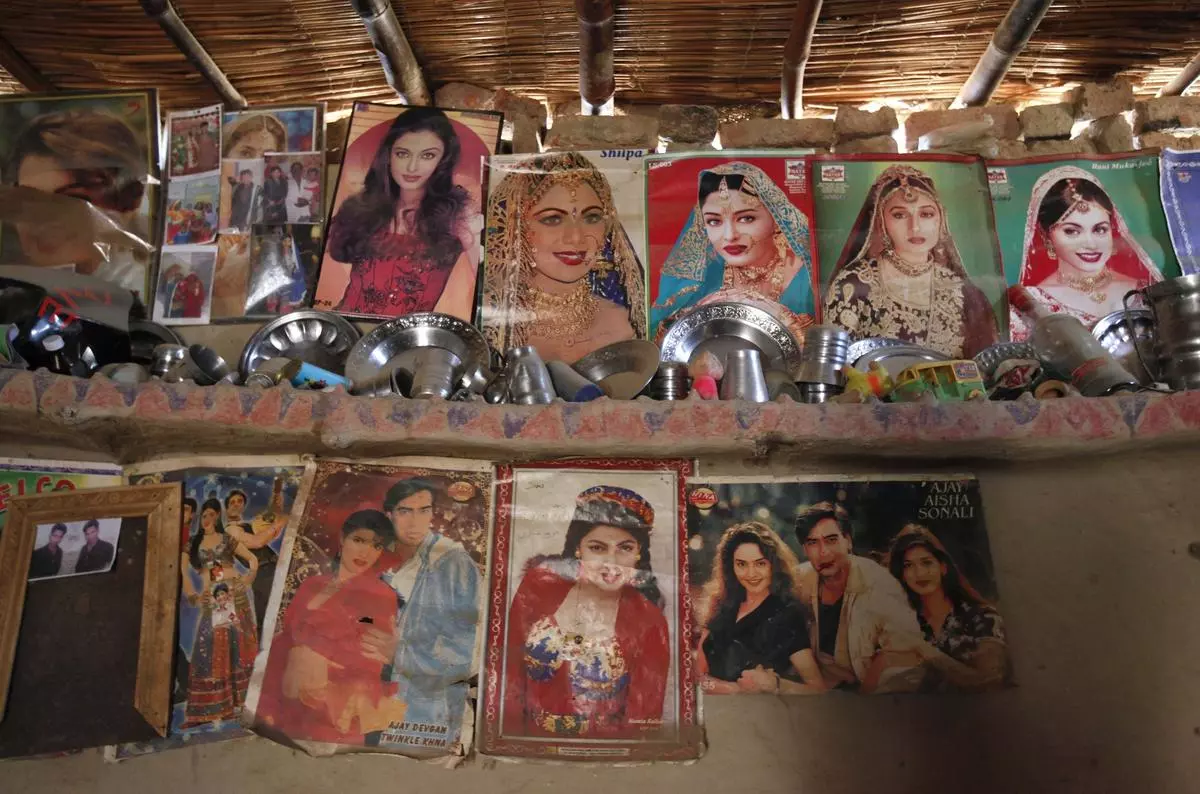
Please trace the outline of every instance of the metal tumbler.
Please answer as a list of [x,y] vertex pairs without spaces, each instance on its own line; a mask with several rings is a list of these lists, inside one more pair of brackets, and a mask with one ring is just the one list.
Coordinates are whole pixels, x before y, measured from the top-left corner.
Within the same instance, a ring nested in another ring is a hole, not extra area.
[[760,350],[754,349],[738,349],[730,352],[725,362],[724,373],[720,386],[720,399],[725,400],[741,400],[760,403],[769,401],[769,392],[766,383]]

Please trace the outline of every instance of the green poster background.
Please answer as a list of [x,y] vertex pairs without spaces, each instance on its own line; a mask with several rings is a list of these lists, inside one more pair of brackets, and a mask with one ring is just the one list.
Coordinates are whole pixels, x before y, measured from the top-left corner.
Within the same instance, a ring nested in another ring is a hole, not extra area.
[[1010,285],[1018,283],[1023,255],[1026,221],[1034,185],[1041,176],[1051,170],[1071,165],[1094,174],[1102,184],[1135,239],[1167,278],[1179,276],[1180,268],[1171,243],[1165,215],[1161,204],[1157,155],[1134,154],[1129,156],[1099,159],[1058,159],[1053,161],[1002,166],[989,163],[988,172],[1005,274]]
[[0,459],[0,532],[3,528],[12,498],[56,491],[117,486],[124,484],[120,466],[105,464],[62,464],[62,468],[56,468],[54,462],[49,461]]
[[[964,266],[972,281],[990,300],[997,318],[1001,339],[1007,335],[1007,313],[1006,288],[996,238],[986,174],[982,161],[940,160],[898,157],[885,160],[814,159],[812,176],[815,192],[816,237],[821,273],[821,298],[822,304],[845,245],[873,183],[891,165],[904,164],[921,170],[932,179],[940,201],[946,211],[948,227]],[[842,178],[838,179],[838,167],[845,169]]]

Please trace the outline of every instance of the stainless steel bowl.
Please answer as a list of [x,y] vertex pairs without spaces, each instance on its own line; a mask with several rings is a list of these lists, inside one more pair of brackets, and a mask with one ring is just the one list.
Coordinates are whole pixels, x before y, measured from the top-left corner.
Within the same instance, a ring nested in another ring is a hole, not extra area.
[[1149,386],[1162,378],[1157,352],[1157,338],[1152,311],[1144,309],[1131,309],[1127,311],[1121,310],[1109,314],[1099,320],[1092,329],[1092,334],[1117,361],[1144,386]]
[[586,378],[600,386],[607,396],[613,399],[632,400],[644,390],[656,373],[660,360],[660,349],[651,342],[643,340],[625,340],[608,345],[585,356],[574,363],[573,368]]
[[338,374],[343,374],[346,357],[353,345],[360,340],[361,334],[353,324],[336,313],[314,310],[298,310],[279,317],[265,324],[250,338],[242,352],[239,364],[239,372],[244,377],[256,370],[261,362],[275,357],[286,357],[306,362]]
[[361,338],[354,346],[346,359],[344,374],[351,380],[355,393],[361,390],[376,391],[379,384],[391,380],[393,372],[404,369],[411,376],[418,362],[416,352],[422,348],[437,347],[453,353],[458,359],[455,381],[478,367],[486,367],[490,361],[490,349],[479,330],[472,325],[449,315],[431,312],[408,315],[383,323]]
[[801,349],[796,340],[783,324],[767,311],[751,305],[731,302],[707,304],[689,312],[681,317],[671,326],[663,340],[661,360],[689,364],[695,355],[705,351],[712,352],[723,361],[735,350],[754,348],[760,351],[765,369],[782,369],[794,378],[801,367]]

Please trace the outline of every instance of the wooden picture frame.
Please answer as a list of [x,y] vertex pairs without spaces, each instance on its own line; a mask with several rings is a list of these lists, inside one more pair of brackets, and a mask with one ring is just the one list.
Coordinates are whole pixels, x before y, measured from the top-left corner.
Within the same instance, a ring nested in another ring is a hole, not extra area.
[[[179,584],[180,527],[182,496],[178,483],[58,492],[12,499],[4,531],[0,537],[0,722],[8,704],[28,587],[27,579],[38,525],[106,517],[136,520],[137,553],[144,553],[141,593],[141,608],[133,701],[133,708],[158,735],[165,735],[169,726],[174,642]],[[116,553],[113,573],[118,573],[122,564],[129,564],[121,552],[128,540],[124,535]],[[71,581],[90,580],[104,584],[100,576],[72,577]],[[113,682],[105,679],[99,686],[113,686]],[[139,530],[144,520],[144,544]],[[63,704],[55,697],[56,707]]]

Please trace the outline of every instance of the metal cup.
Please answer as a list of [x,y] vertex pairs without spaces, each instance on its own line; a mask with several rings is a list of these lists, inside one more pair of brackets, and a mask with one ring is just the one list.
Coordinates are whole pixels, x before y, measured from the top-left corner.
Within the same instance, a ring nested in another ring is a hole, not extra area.
[[724,376],[721,382],[719,395],[721,400],[742,400],[750,402],[768,402],[770,398],[764,374],[761,353],[756,349],[738,349],[730,352],[725,361]]
[[837,385],[818,383],[797,383],[801,402],[812,404],[825,403],[831,398],[843,392],[844,387]]
[[507,354],[508,384],[508,393],[512,402],[523,405],[548,404],[553,402],[555,395],[553,384],[548,370],[534,347],[529,345],[510,349]]
[[462,361],[454,352],[443,348],[430,346],[413,351],[412,383],[409,396],[415,399],[449,399],[456,389],[458,374],[462,368]]
[[692,381],[688,372],[688,366],[679,362],[661,362],[648,387],[648,395],[655,400],[673,401],[686,399],[690,393]]
[[838,327],[829,325],[810,326],[805,333],[802,361],[795,380],[802,383],[817,383],[839,385],[844,381],[843,371],[847,361],[850,338],[848,332]]
[[169,344],[160,344],[154,348],[150,370],[151,375],[166,379],[168,374],[184,362],[188,354],[187,348],[183,345]]
[[603,390],[596,384],[583,376],[567,363],[560,361],[551,361],[546,363],[546,367],[549,373],[557,395],[568,402],[585,402],[597,399],[605,395]]
[[198,385],[213,385],[219,383],[236,383],[236,373],[224,359],[214,350],[206,345],[194,344],[187,348],[187,355],[182,366],[185,376],[189,377]]

